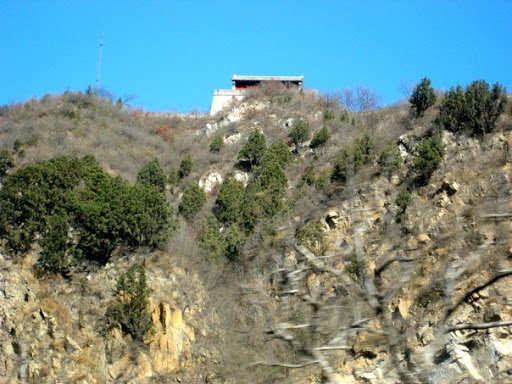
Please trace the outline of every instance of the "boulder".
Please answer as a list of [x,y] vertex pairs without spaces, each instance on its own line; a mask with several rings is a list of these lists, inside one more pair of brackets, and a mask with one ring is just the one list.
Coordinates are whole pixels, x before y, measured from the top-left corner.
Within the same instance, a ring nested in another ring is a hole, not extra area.
[[431,240],[427,233],[420,233],[416,238],[419,243],[425,243]]
[[217,185],[221,185],[223,181],[223,178],[221,174],[217,172],[212,172],[205,177],[201,178],[199,182],[199,187],[203,188],[207,194],[208,193],[211,192]]
[[214,123],[210,123],[206,124],[204,130],[207,137],[211,137],[218,129],[219,127],[217,123],[215,121]]
[[453,180],[451,174],[448,174],[443,177],[441,184],[441,186],[438,192],[445,192],[450,196],[452,196],[460,190],[460,187],[458,183]]
[[330,210],[327,214],[325,220],[330,230],[331,229],[335,229],[338,225],[339,214],[335,211],[334,210]]
[[242,138],[242,133],[238,132],[224,138],[224,144],[228,145],[232,145],[238,143]]
[[234,179],[243,183],[244,187],[246,186],[249,178],[250,173],[237,170],[234,171],[233,177]]

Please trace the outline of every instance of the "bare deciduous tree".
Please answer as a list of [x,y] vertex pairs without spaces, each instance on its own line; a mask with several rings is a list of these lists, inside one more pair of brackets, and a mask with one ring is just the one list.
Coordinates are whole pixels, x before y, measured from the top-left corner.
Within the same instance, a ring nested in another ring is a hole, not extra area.
[[358,86],[354,88],[346,88],[342,90],[335,93],[336,97],[339,101],[340,105],[350,112],[368,112],[374,110],[378,107],[380,98],[377,93],[373,92],[369,88],[362,86]]
[[[339,383],[340,379],[336,372],[336,362],[355,353],[354,348],[358,334],[376,335],[374,348],[385,351],[388,356],[387,377],[406,383],[429,382],[436,359],[451,339],[444,336],[450,333],[465,330],[481,330],[512,325],[512,320],[452,324],[454,314],[477,293],[512,275],[511,269],[498,271],[476,286],[465,277],[469,269],[483,269],[484,254],[497,242],[491,241],[485,242],[472,253],[454,262],[447,259],[438,261],[446,264],[440,274],[433,276],[433,283],[442,286],[442,299],[439,304],[444,312],[436,323],[428,325],[433,331],[433,339],[424,349],[412,352],[409,342],[417,337],[419,328],[426,326],[421,319],[403,318],[398,311],[396,303],[401,299],[404,290],[421,269],[424,256],[429,252],[429,245],[398,251],[391,248],[388,254],[376,260],[376,265],[373,269],[367,268],[373,256],[366,253],[362,233],[367,230],[365,216],[374,209],[353,209],[354,236],[352,244],[335,255],[316,256],[303,245],[295,245],[293,256],[285,256],[276,272],[280,277],[280,288],[277,296],[281,309],[281,316],[266,333],[272,338],[285,342],[295,354],[293,361],[261,361],[255,364],[260,364],[290,368],[319,367],[325,380],[330,383]],[[420,295],[412,299],[422,299]]]
[[413,90],[415,85],[412,83],[408,81],[401,81],[398,87],[399,90],[403,96],[405,100],[409,100],[410,96],[411,97],[412,90]]

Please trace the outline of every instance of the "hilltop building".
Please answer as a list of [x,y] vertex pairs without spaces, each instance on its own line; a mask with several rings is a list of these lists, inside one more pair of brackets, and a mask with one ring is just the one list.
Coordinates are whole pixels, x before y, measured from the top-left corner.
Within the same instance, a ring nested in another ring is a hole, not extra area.
[[212,116],[227,106],[234,100],[242,100],[246,91],[251,88],[261,85],[264,83],[275,82],[279,82],[289,87],[293,87],[302,90],[303,88],[303,76],[254,76],[232,75],[232,89],[215,89],[210,112]]

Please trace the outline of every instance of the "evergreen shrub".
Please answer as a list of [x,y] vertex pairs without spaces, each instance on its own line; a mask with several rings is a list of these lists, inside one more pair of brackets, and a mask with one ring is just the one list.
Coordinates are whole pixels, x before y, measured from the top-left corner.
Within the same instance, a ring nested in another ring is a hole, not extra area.
[[497,120],[501,113],[505,111],[507,103],[507,97],[505,88],[497,82],[490,90],[488,83],[482,80],[472,82],[465,90],[459,85],[454,90],[453,86],[441,102],[440,106],[439,123],[446,129],[455,132],[466,130],[475,135],[482,135],[491,132],[495,129]]
[[440,134],[438,134],[431,137],[424,139],[417,144],[415,150],[415,157],[413,161],[413,166],[417,174],[419,183],[422,184],[426,183],[442,161],[444,154],[444,145]]
[[331,136],[331,134],[329,130],[324,126],[323,128],[314,135],[312,140],[310,144],[310,147],[314,149],[319,147],[324,146]]
[[155,158],[143,167],[139,172],[137,176],[137,183],[144,185],[149,185],[153,186],[159,190],[159,191],[164,192],[166,186],[167,178],[157,159]]
[[179,170],[179,178],[183,178],[187,176],[191,173],[193,166],[193,162],[191,157],[189,154],[184,157],[180,163]]
[[238,159],[241,160],[246,161],[252,166],[258,165],[260,160],[264,153],[266,149],[266,140],[264,134],[257,129],[254,129],[249,136],[248,140],[240,150],[238,154]]
[[119,326],[124,333],[131,335],[134,340],[142,341],[146,335],[152,332],[153,326],[149,309],[149,297],[151,290],[147,285],[145,268],[141,263],[130,267],[127,272],[120,276],[113,292],[113,298],[106,312],[106,316],[107,330]]
[[435,104],[436,100],[436,95],[434,89],[430,86],[431,80],[427,78],[423,78],[421,81],[414,89],[409,100],[411,104],[411,108],[414,109],[416,117],[421,117],[428,108]]
[[188,221],[192,220],[206,202],[206,192],[196,183],[191,183],[185,190],[182,197],[181,201],[179,205],[179,211]]

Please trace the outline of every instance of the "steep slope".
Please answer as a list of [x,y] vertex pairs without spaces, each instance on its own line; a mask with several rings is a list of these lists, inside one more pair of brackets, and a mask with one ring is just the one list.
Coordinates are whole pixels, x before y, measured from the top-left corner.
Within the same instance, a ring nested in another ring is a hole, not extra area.
[[[510,113],[503,115],[495,132],[479,137],[442,132],[443,157],[424,183],[418,180],[418,143],[438,134],[435,108],[420,118],[412,118],[407,104],[375,111],[347,114],[336,99],[282,90],[263,90],[215,118],[136,117],[104,100],[74,93],[3,108],[0,125],[1,148],[13,153],[15,164],[6,177],[33,161],[52,157],[94,155],[108,172],[134,182],[141,167],[156,156],[167,175],[189,153],[193,162],[192,172],[167,186],[167,200],[177,208],[189,183],[199,182],[207,191],[207,201],[189,221],[179,216],[178,227],[163,250],[118,247],[105,265],[87,262],[77,266],[65,277],[50,274],[38,279],[32,270],[42,251],[37,241],[26,255],[13,255],[2,238],[0,301],[0,377],[15,381],[39,382],[53,378],[66,382],[274,382],[307,383],[325,379],[344,382],[469,382],[506,380],[512,366],[510,325],[485,328],[491,323],[510,321],[512,237],[511,212],[512,123]],[[151,291],[149,309],[154,332],[139,342],[117,329],[105,329],[105,313],[120,275],[136,262],[144,262]],[[251,196],[245,188],[243,207],[249,206],[254,221],[217,221],[220,243],[235,244],[238,257],[229,259],[203,239],[207,214],[220,211],[216,200],[224,180],[232,177],[258,189]],[[277,168],[236,156],[255,129],[263,133],[267,147],[285,140],[293,162]],[[295,145],[291,134],[300,121],[306,122],[312,135]],[[391,168],[392,160],[380,161],[383,150],[395,142],[401,164]],[[310,139],[325,126],[331,135],[323,144],[311,149]],[[217,153],[208,150],[212,139],[221,136],[224,144]],[[239,229],[241,241],[229,243],[233,225]],[[283,190],[272,184],[283,172],[287,184]],[[471,324],[467,329],[450,329],[459,324]],[[259,208],[281,206],[270,213]],[[247,196],[256,198],[253,206]]]

